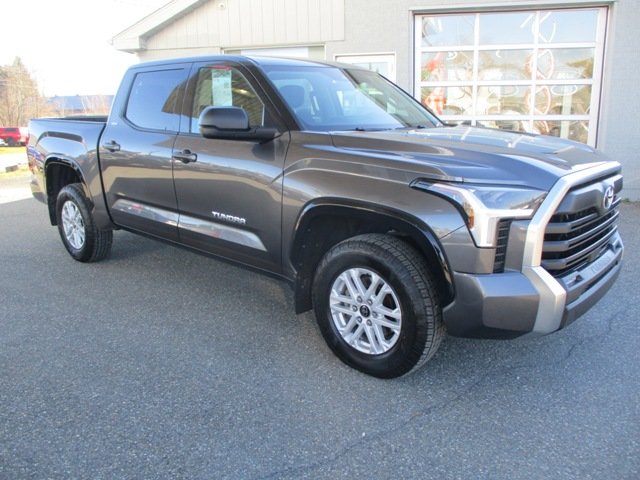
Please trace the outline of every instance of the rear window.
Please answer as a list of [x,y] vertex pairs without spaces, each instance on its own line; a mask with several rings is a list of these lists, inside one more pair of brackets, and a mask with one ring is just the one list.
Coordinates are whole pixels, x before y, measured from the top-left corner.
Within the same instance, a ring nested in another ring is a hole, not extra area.
[[135,76],[127,105],[125,117],[133,124],[144,129],[178,132],[180,119],[179,104],[184,85],[185,73],[182,69],[143,72],[139,73]]

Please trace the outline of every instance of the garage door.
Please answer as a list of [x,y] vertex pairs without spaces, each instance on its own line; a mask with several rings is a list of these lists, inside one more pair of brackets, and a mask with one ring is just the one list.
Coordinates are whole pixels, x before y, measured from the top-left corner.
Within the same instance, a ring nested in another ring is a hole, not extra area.
[[595,145],[597,136],[597,125],[607,8],[584,8],[548,10],[416,15],[415,96],[443,119],[449,121],[466,121],[492,127],[559,136]]

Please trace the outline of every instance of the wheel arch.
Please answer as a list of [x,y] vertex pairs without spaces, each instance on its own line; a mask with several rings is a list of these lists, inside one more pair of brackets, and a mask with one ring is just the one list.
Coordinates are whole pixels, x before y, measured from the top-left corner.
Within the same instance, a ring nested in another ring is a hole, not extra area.
[[294,292],[296,314],[312,309],[311,291],[315,269],[326,252],[339,242],[360,234],[373,233],[389,234],[402,238],[415,248],[425,260],[435,279],[439,296],[443,305],[450,303],[455,295],[451,272],[443,249],[431,228],[419,219],[399,210],[376,204],[339,199],[323,199],[308,203],[301,212],[295,226],[294,235],[289,254],[290,260],[295,271]]
[[87,186],[81,170],[77,164],[73,161],[60,156],[50,156],[45,162],[44,171],[48,210],[51,223],[51,225],[57,225],[56,212],[56,203],[59,192],[66,186],[70,184],[77,183],[81,185],[85,195],[88,198],[92,198]]

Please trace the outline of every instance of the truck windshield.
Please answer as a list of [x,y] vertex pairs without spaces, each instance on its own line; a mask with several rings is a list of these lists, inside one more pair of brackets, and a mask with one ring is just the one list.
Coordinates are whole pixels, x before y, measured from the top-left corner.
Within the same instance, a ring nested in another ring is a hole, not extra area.
[[321,66],[299,67],[274,66],[265,68],[265,73],[298,121],[306,130],[325,131],[354,130],[383,130],[403,128],[427,128],[441,125],[440,121],[410,96],[380,75],[364,69],[343,69],[336,67]]

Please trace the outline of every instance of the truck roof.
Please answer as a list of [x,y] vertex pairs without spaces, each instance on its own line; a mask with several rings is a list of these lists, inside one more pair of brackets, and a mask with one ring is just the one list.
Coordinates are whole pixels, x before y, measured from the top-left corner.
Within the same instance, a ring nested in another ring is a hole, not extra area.
[[[155,66],[176,64],[183,63],[226,61],[227,62],[234,62],[247,65],[266,66],[284,66],[313,67],[338,67],[343,68],[347,65],[336,62],[322,61],[300,58],[272,57],[262,56],[224,55],[218,55],[214,56],[200,56],[176,58],[166,59],[140,63],[129,68],[135,69]],[[349,68],[361,69],[361,67],[349,65]]]

